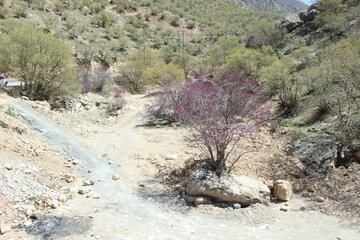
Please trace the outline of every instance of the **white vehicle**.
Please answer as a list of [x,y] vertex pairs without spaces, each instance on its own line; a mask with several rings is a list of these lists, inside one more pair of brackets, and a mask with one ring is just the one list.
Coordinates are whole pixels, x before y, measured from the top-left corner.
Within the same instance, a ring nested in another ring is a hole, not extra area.
[[0,76],[0,86],[6,86],[7,84],[6,78],[4,76]]

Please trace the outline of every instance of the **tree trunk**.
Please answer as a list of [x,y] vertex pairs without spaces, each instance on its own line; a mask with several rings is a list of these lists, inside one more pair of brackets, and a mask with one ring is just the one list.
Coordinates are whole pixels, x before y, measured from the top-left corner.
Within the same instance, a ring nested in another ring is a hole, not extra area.
[[215,173],[220,177],[222,173],[226,172],[225,155],[225,151],[223,150],[219,150],[217,154],[217,158],[215,166]]

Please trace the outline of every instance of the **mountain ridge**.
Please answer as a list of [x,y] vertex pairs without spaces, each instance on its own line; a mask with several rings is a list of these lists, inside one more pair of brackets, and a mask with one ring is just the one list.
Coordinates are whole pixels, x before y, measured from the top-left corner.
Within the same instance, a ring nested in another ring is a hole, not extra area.
[[231,1],[244,7],[244,8],[248,8],[257,11],[264,11],[278,13],[283,14],[287,14],[299,12],[306,9],[307,5],[304,3],[298,0],[231,0]]

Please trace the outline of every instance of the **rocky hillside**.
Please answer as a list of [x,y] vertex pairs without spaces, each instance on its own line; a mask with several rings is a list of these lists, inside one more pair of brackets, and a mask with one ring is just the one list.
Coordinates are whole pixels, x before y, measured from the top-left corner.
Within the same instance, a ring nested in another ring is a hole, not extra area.
[[296,0],[231,0],[234,2],[246,8],[249,8],[258,11],[264,11],[278,13],[282,14],[286,14],[298,12],[303,10],[306,9],[307,5],[300,1]]

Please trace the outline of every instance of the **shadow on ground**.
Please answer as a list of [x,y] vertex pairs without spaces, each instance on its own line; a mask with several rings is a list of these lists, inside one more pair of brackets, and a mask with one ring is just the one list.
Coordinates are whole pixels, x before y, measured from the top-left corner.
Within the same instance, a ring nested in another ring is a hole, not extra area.
[[46,216],[36,221],[33,224],[25,228],[26,232],[31,235],[37,236],[41,239],[46,240],[60,239],[67,236],[74,235],[78,235],[83,233],[89,230],[91,222],[91,220],[87,218],[81,217],[76,217],[70,218],[64,217],[50,216]]

